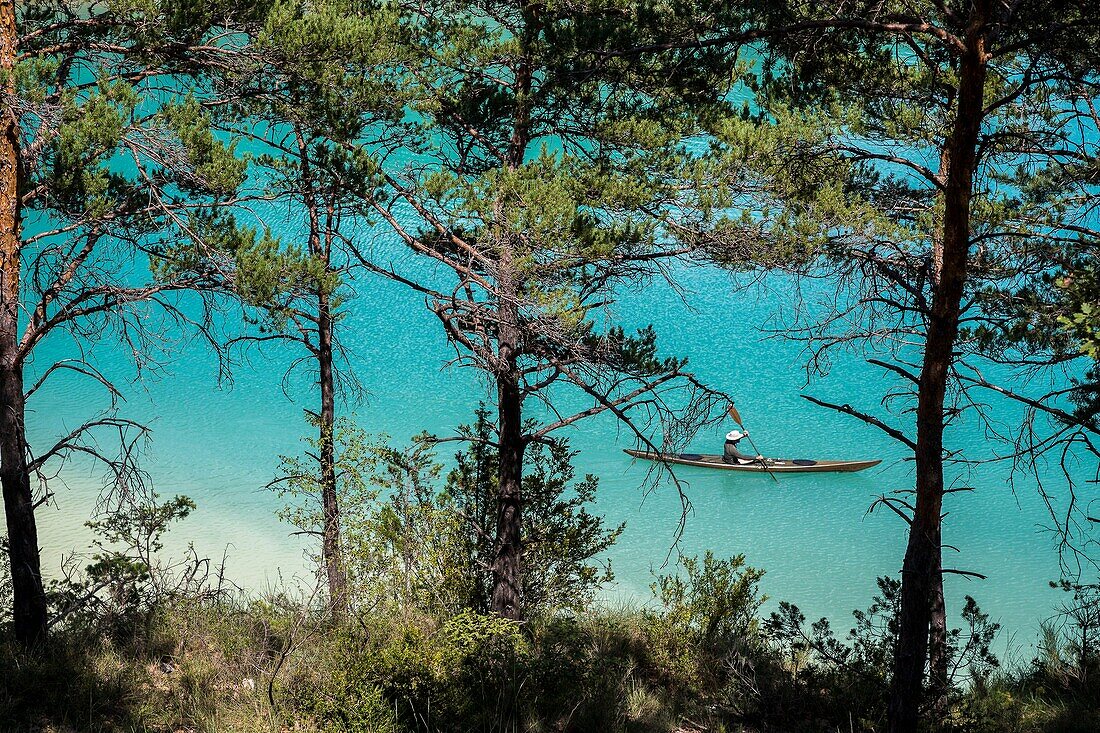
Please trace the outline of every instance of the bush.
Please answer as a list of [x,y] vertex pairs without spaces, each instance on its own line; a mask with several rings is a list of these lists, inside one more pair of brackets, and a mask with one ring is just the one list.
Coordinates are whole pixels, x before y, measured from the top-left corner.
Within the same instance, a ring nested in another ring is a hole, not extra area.
[[[385,602],[394,613],[445,616],[468,608],[481,613],[489,610],[498,508],[496,475],[498,458],[488,411],[478,408],[473,426],[460,426],[471,447],[455,455],[455,467],[445,474],[435,454],[435,442],[427,435],[416,436],[409,448],[397,449],[386,444],[384,438],[372,439],[349,419],[337,420],[334,436],[337,456],[338,502],[341,509],[341,554],[347,566],[352,606],[364,610]],[[524,574],[522,591],[524,608],[531,614],[584,610],[601,587],[614,578],[609,562],[599,558],[614,544],[624,527],[606,527],[602,518],[590,512],[599,482],[591,474],[577,481],[567,441],[533,444],[526,450],[523,489]],[[288,503],[279,515],[305,533],[319,536],[323,521],[313,439],[309,439],[309,458],[282,458],[282,477],[271,484]]]
[[516,701],[529,647],[515,622],[465,611],[434,627],[427,618],[418,622],[378,619],[366,629],[337,631],[317,665],[300,665],[278,702],[294,716],[301,713],[311,718],[322,730],[343,731],[370,730],[359,726],[369,723],[384,731],[398,726],[446,731],[499,729],[517,716]]
[[[759,572],[746,567],[741,556],[722,561],[708,555],[683,560],[679,574],[661,578],[653,585],[659,602],[650,608],[588,609],[582,613],[541,615],[524,625],[467,610],[456,614],[393,613],[387,608],[338,621],[292,597],[167,599],[152,609],[147,625],[123,637],[101,624],[74,624],[60,630],[49,645],[30,654],[0,644],[0,731],[200,733],[251,732],[377,733],[484,731],[655,733],[690,730],[817,731],[875,731],[883,728],[889,657],[896,627],[897,582],[883,578],[871,607],[855,614],[852,632],[840,638],[823,619],[811,625],[795,606],[783,603],[763,624],[759,620]],[[952,633],[955,660],[973,669],[968,686],[955,688],[942,730],[963,733],[1069,733],[1100,730],[1097,677],[1073,665],[1091,660],[1090,634],[1078,628],[1093,617],[1089,608],[1050,629],[1043,653],[1023,671],[992,667],[984,653],[996,627],[969,601],[962,611],[965,630]],[[1089,600],[1079,593],[1074,608]]]

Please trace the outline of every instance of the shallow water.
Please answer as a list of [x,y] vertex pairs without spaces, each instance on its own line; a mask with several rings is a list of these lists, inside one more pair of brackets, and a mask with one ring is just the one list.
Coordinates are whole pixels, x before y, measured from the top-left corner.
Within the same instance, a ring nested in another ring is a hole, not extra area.
[[[874,428],[801,400],[801,391],[873,409],[890,381],[855,355],[839,359],[827,376],[807,386],[799,344],[762,338],[760,329],[791,290],[780,281],[768,291],[736,291],[728,273],[697,267],[682,273],[685,300],[660,284],[627,296],[616,308],[616,318],[628,327],[655,323],[664,353],[685,356],[704,382],[732,393],[757,445],[767,454],[792,457],[885,459],[879,467],[857,474],[814,474],[779,478],[686,468],[681,471],[693,507],[679,545],[685,553],[745,554],[749,563],[767,570],[762,587],[771,598],[794,601],[812,618],[825,614],[844,627],[852,609],[868,605],[876,576],[897,573],[906,541],[900,520],[886,509],[867,514],[876,495],[912,486],[911,466],[898,446]],[[273,516],[281,501],[263,486],[275,476],[279,455],[298,453],[306,429],[301,410],[312,402],[301,377],[290,381],[291,402],[280,385],[290,354],[272,348],[235,370],[232,384],[219,386],[213,356],[193,343],[176,347],[167,372],[129,383],[122,414],[151,423],[155,435],[143,462],[160,494],[184,493],[194,498],[200,509],[175,531],[169,546],[177,550],[193,539],[200,552],[217,557],[228,552],[228,576],[247,587],[260,588],[307,574],[302,545]],[[355,371],[369,394],[363,402],[349,406],[364,429],[402,440],[424,428],[443,435],[468,419],[487,392],[472,371],[442,367],[453,354],[421,299],[393,283],[371,279],[361,282],[343,331]],[[948,577],[948,603],[957,610],[964,594],[970,594],[1007,629],[1002,642],[1024,649],[1061,596],[1047,585],[1060,574],[1047,509],[1028,482],[1011,487],[1006,464],[977,466],[966,482],[978,491],[949,497],[944,541],[961,549],[944,563],[989,576],[987,581]],[[626,521],[626,531],[610,554],[618,580],[607,597],[645,603],[653,576],[669,556],[681,515],[677,492],[666,486],[644,494],[646,468],[620,452],[633,444],[610,420],[597,418],[570,430],[579,472],[600,476],[599,508],[611,522]],[[56,502],[41,513],[41,537],[48,569],[57,570],[62,555],[88,546],[84,523],[98,493],[98,476],[76,462],[64,469]],[[34,397],[31,441],[40,448],[108,402],[103,389],[89,381],[67,375]],[[125,351],[104,342],[92,354],[98,366],[123,380],[133,374]],[[951,444],[983,457],[994,448],[973,423],[953,430]],[[718,453],[727,423],[698,437],[693,449]],[[68,353],[71,345],[63,337],[47,344],[37,364]],[[1063,484],[1052,469],[1047,488],[1056,494]],[[1002,408],[998,416],[1010,424],[1018,416]]]

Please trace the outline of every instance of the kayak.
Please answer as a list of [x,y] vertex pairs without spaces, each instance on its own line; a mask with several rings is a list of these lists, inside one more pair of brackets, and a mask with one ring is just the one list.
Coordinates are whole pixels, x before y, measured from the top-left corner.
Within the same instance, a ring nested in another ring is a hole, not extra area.
[[878,465],[882,460],[821,460],[799,459],[772,459],[766,458],[758,462],[738,464],[726,463],[722,455],[689,453],[667,454],[628,449],[623,451],[632,457],[675,464],[725,470],[766,473],[856,472]]

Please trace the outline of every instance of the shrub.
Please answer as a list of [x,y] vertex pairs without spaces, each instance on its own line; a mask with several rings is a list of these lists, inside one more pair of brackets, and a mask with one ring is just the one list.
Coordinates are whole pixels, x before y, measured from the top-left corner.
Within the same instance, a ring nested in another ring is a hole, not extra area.
[[380,620],[365,629],[337,631],[317,665],[300,666],[282,693],[280,703],[290,713],[308,715],[323,731],[359,731],[368,722],[383,731],[399,726],[445,731],[498,729],[517,716],[516,698],[530,648],[515,622],[465,611],[432,628],[430,620]]
[[686,557],[679,559],[684,574],[660,576],[651,588],[664,609],[663,618],[666,624],[704,648],[723,652],[757,631],[757,612],[767,597],[759,595],[758,586],[764,572],[746,566],[743,554],[726,560],[718,560],[711,551],[706,551],[701,565],[698,557]]

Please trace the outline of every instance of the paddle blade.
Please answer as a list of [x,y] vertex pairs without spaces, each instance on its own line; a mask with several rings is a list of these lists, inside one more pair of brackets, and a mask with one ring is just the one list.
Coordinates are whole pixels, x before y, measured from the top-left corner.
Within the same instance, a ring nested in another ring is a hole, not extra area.
[[739,427],[744,428],[744,426],[740,415],[735,406],[731,404],[728,411],[729,416],[734,420]]

